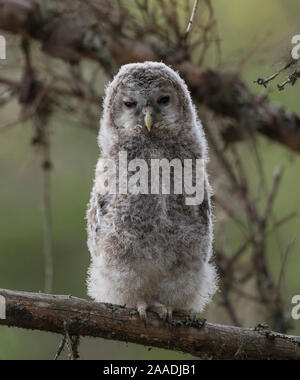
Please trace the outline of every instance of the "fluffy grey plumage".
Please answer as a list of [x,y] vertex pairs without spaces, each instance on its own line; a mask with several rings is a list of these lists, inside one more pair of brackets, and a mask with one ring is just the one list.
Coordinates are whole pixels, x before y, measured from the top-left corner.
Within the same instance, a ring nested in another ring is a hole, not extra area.
[[[210,199],[211,191],[205,169],[205,190],[203,202],[198,206],[185,205],[184,195],[169,194],[145,195],[103,193],[100,188],[107,175],[102,165],[98,164],[87,216],[88,222],[88,245],[91,255],[91,262],[88,279],[88,294],[97,301],[137,307],[143,318],[147,308],[160,309],[165,316],[173,310],[182,309],[194,312],[201,312],[217,290],[217,278],[214,265],[210,263],[212,256],[212,219]],[[100,129],[99,144],[101,151],[101,158],[108,158],[118,163],[120,150],[128,153],[128,161],[140,157],[150,164],[150,159],[190,159],[203,158],[207,163],[207,152],[205,136],[184,81],[171,69],[162,63],[147,62],[123,66],[106,91],[103,116]],[[152,124],[151,133],[145,127],[145,112],[151,114]]]

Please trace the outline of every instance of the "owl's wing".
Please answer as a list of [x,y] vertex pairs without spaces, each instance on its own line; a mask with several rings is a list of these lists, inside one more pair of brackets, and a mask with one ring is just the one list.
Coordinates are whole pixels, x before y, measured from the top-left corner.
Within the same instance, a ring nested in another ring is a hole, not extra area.
[[207,181],[205,181],[204,196],[203,202],[198,206],[197,205],[198,209],[199,217],[201,218],[202,222],[203,225],[208,226],[209,226],[211,217],[211,212],[210,191],[209,186]]
[[99,194],[95,193],[91,198],[88,209],[87,220],[88,218],[88,224],[94,227],[100,227],[101,219],[102,216],[105,215],[106,211],[107,202],[106,195]]
[[212,228],[212,220],[211,197],[211,188],[209,183],[207,177],[205,179],[204,198],[203,202],[197,207],[197,213],[200,219],[201,223],[201,233],[204,239],[207,243],[205,252],[202,252],[205,261],[209,261],[212,256],[212,248],[211,250],[212,244],[213,235]]
[[96,248],[100,229],[101,229],[101,221],[103,216],[105,215],[108,202],[107,195],[98,194],[95,191],[92,195],[88,208],[87,217],[88,244],[89,249],[92,254]]

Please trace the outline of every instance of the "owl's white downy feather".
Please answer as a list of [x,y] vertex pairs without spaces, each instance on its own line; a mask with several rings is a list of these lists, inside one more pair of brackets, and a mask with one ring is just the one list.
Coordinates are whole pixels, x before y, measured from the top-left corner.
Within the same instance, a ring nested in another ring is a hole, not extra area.
[[[103,179],[107,174],[99,162],[96,169],[95,180],[87,215],[88,223],[88,245],[91,256],[91,263],[88,276],[88,294],[97,301],[137,307],[149,308],[159,305],[164,305],[169,308],[201,312],[210,301],[217,289],[217,277],[215,267],[212,262],[212,246],[213,236],[211,202],[210,204],[211,191],[206,170],[208,160],[206,139],[186,85],[177,73],[163,63],[146,62],[123,66],[106,90],[99,136],[100,158],[113,160],[118,166],[119,152],[126,151],[129,159],[141,158],[150,163],[151,159],[203,159],[205,163],[205,198],[199,206],[187,206],[183,201],[183,195],[172,194],[113,194],[100,192]],[[153,120],[153,127],[150,134],[143,123],[143,112],[150,107]]]

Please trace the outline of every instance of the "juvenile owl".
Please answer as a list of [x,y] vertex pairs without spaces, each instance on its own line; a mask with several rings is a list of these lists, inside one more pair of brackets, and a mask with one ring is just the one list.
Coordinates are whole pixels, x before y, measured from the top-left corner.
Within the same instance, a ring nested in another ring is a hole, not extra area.
[[[98,141],[101,153],[97,166],[93,189],[87,215],[88,225],[88,243],[91,259],[87,282],[89,295],[98,302],[105,302],[137,308],[141,318],[146,321],[146,310],[154,310],[165,320],[171,320],[173,310],[185,310],[194,317],[203,310],[217,290],[217,275],[212,261],[212,218],[210,198],[211,190],[206,172],[207,146],[202,126],[197,117],[187,86],[177,73],[163,63],[146,62],[124,65],[107,88]],[[186,189],[195,188],[197,177],[196,162],[202,162],[202,194],[198,195],[198,202],[191,202],[191,192]],[[184,163],[191,164],[185,174],[192,173],[192,181],[188,187],[186,178],[180,178],[180,167],[183,171]],[[168,171],[162,168],[168,163],[169,167],[170,187],[165,177]]]

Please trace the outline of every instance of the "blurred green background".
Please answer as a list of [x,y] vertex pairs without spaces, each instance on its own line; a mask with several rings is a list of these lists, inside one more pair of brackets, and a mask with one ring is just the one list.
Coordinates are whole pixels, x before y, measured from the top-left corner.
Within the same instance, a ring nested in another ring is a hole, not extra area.
[[[30,143],[33,133],[31,125],[27,123],[9,129],[0,135],[0,288],[37,292],[42,291],[44,282],[42,210],[42,177],[39,157]],[[53,163],[51,196],[52,200],[54,267],[54,294],[70,294],[87,298],[85,281],[89,258],[86,242],[85,219],[86,205],[89,199],[96,161],[99,153],[95,134],[87,129],[75,127],[59,115],[51,120],[51,154]],[[300,34],[300,2],[296,0],[242,0],[215,0],[214,2],[222,44],[223,60],[222,69],[238,70],[255,92],[264,93],[264,89],[253,84],[253,80],[270,75],[285,62],[292,48],[290,41],[293,34]],[[275,207],[275,215],[280,218],[295,210],[300,212],[300,155],[294,155],[285,148],[261,138],[260,145],[266,171],[270,183],[275,167],[282,166],[286,169]],[[53,359],[61,338],[59,335],[0,327],[0,359]],[[82,338],[80,350],[82,359],[186,359],[190,356],[158,349],[152,350],[139,346],[95,339]],[[292,295],[300,294],[299,216],[280,229],[280,237],[284,243],[293,235],[297,238],[289,257],[286,273],[286,301],[289,308]],[[300,114],[300,83],[281,92],[277,91],[274,82],[268,91],[271,99]],[[278,243],[275,236],[271,235],[268,242],[268,254],[274,276],[278,278],[281,265]],[[4,108],[0,108],[0,128],[15,118],[20,108],[15,102]],[[227,322],[223,312],[212,308],[209,314],[210,321]],[[7,46],[7,61],[2,61],[0,68],[17,65],[10,53],[10,45]],[[294,333],[300,335],[300,321],[295,323]],[[247,160],[247,149],[241,144],[240,148]],[[234,229],[232,235],[233,246],[237,245]],[[213,57],[205,63],[208,67],[213,64]],[[285,80],[286,74],[282,74],[278,82]],[[255,169],[248,168],[255,179]]]

